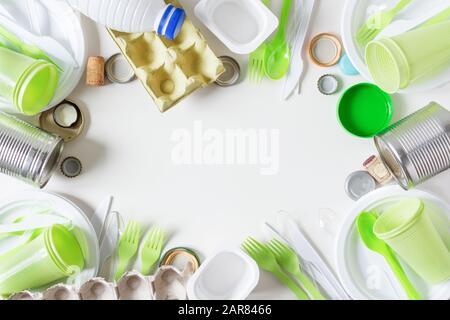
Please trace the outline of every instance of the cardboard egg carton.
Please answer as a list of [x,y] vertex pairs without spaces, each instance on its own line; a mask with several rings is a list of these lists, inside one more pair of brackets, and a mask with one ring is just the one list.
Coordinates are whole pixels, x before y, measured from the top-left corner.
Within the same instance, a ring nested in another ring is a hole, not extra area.
[[94,278],[89,280],[78,288],[72,285],[62,284],[57,284],[41,292],[22,291],[11,296],[10,300],[187,300],[186,288],[187,282],[194,272],[194,266],[189,262],[182,272],[172,266],[163,266],[159,268],[153,276],[144,276],[138,272],[134,271],[126,273],[121,279],[116,282],[109,282],[102,278]]
[[223,65],[208,45],[204,37],[187,17],[180,32],[175,40],[170,40],[157,36],[155,32],[137,33],[126,33],[110,30],[110,34],[134,70],[137,76],[162,113],[165,112],[191,93],[214,82],[225,70]]

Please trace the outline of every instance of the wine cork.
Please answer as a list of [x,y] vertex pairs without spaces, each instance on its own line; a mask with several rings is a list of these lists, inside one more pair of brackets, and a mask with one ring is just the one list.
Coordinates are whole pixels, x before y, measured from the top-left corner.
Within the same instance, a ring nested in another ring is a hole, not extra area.
[[103,57],[99,56],[92,56],[94,57],[89,57],[87,64],[86,84],[92,86],[100,86],[104,85],[105,81],[105,60]]

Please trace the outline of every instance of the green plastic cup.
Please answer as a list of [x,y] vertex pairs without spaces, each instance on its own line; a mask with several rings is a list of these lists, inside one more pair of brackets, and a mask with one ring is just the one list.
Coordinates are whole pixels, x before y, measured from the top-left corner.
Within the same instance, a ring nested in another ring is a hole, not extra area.
[[0,95],[12,103],[17,109],[20,112],[27,115],[34,115],[40,112],[46,106],[50,103],[55,93],[59,79],[58,69],[55,65],[43,60],[36,60],[25,55],[16,52],[6,48],[0,47]]
[[369,83],[361,83],[348,88],[338,101],[337,114],[338,119],[342,127],[347,131],[353,135],[364,138],[374,137],[388,126],[392,118],[393,111],[392,102],[390,96],[384,92],[377,86]]
[[450,279],[450,254],[444,242],[430,220],[423,203],[418,199],[411,198],[400,201],[395,205],[387,209],[377,220],[374,226],[374,232],[377,237],[385,242],[420,276],[427,282],[431,284],[441,283]]
[[65,227],[61,225],[55,225],[47,229],[33,240],[18,247],[5,254],[0,257],[0,295],[6,296],[23,290],[39,288],[78,273],[84,268],[84,259],[81,247],[73,234]]
[[450,20],[438,24],[416,29],[391,38],[380,38],[369,43],[366,48],[365,55],[366,62],[370,73],[375,83],[388,93],[394,93],[419,79],[432,74],[450,65]]

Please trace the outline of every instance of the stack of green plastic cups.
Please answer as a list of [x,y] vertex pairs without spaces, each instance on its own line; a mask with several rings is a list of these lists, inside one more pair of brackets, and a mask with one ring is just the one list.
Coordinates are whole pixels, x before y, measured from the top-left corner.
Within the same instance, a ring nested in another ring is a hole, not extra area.
[[0,47],[0,95],[12,103],[19,112],[28,115],[34,115],[42,111],[51,101],[54,96],[58,84],[59,74],[57,67],[53,64],[43,60],[37,60],[11,50],[6,48]]
[[386,210],[377,220],[374,226],[374,233],[380,239],[385,241],[412,269],[428,283],[433,284],[444,282],[450,279],[450,253],[440,235],[432,223],[421,200],[412,198],[403,200]]
[[65,227],[61,225],[55,225],[50,228],[48,228],[33,239],[11,250],[0,257],[0,295],[7,296],[19,292],[23,290],[34,289],[49,285],[65,278],[76,275],[84,268],[84,258],[81,247],[73,234]]
[[385,91],[391,94],[407,87],[412,83],[420,79],[433,74],[441,70],[450,66],[450,20],[438,24],[416,29],[391,38],[380,38],[369,43],[366,48],[365,55],[366,62],[370,73],[375,83]]

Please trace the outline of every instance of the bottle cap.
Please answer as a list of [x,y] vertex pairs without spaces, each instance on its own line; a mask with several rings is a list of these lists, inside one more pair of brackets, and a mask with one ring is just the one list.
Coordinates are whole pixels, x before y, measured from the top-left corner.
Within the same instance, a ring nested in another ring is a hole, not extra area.
[[78,158],[72,157],[67,157],[62,161],[61,166],[61,171],[63,175],[69,178],[73,178],[78,176],[81,174],[82,170],[82,166],[81,162]]
[[240,71],[241,73],[240,67],[238,63],[234,58],[227,56],[221,56],[219,58],[223,64],[225,69],[225,71],[219,76],[215,82],[217,85],[222,86],[224,87],[229,86],[236,84],[240,77]]
[[162,16],[157,29],[157,34],[166,38],[170,40],[174,40],[178,35],[181,30],[183,24],[186,16],[184,10],[180,8],[176,8],[176,7],[170,4],[166,8]]
[[[184,261],[183,260],[184,264],[186,264],[190,262],[192,264],[193,270],[194,271],[195,271],[199,268],[200,262],[200,261],[196,253],[192,250],[187,248],[182,247],[179,247],[168,250],[162,258],[159,266],[170,265],[174,266],[176,263],[175,259],[183,257],[188,262]],[[182,269],[185,267],[183,266],[182,266],[178,269]]]
[[327,74],[320,77],[317,84],[318,89],[322,94],[327,95],[331,95],[335,93],[339,90],[339,81],[337,77],[333,75]]
[[317,35],[310,41],[309,48],[309,55],[313,63],[319,66],[324,67],[330,67],[338,63],[342,53],[342,45],[338,37],[332,34],[328,33],[322,33]]
[[348,196],[355,201],[359,199],[366,194],[376,189],[376,183],[374,179],[368,172],[364,171],[357,171],[350,174],[346,180],[345,185],[345,190]]

